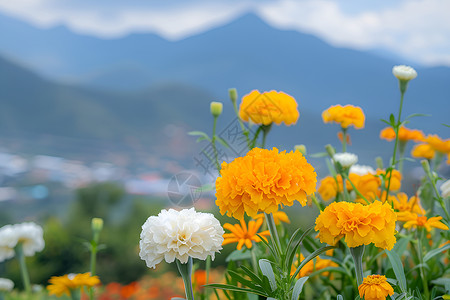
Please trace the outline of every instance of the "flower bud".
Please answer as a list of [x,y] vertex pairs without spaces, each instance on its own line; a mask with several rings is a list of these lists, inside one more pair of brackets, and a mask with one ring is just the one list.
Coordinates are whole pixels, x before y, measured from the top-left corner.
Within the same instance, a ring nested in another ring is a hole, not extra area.
[[417,72],[412,67],[403,65],[397,65],[399,66],[394,66],[392,70],[394,76],[400,80],[403,80],[408,81],[413,79],[417,77]]
[[91,226],[92,230],[94,233],[102,231],[103,227],[103,219],[99,218],[93,218],[91,222]]
[[431,176],[431,172],[430,167],[428,160],[424,160],[426,159],[420,161],[423,168],[425,172],[428,176]]
[[308,154],[307,153],[306,146],[302,144],[300,145],[295,145],[294,148],[295,151],[299,151],[300,152],[304,155]]
[[230,99],[234,105],[235,102],[236,104],[237,98],[237,92],[236,88],[233,88],[229,89],[229,95]]
[[325,147],[326,150],[329,156],[332,158],[336,152],[334,148],[329,144],[328,143]]
[[210,107],[211,113],[214,117],[218,117],[222,112],[223,108],[223,104],[220,102],[211,102]]

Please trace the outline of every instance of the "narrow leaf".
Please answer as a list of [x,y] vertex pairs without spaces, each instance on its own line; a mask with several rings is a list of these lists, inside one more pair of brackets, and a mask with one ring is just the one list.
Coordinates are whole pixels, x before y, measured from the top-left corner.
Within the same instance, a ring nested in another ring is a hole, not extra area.
[[[299,239],[300,240],[296,241],[295,240],[300,232],[300,231],[295,232],[295,234],[294,234],[289,242],[287,255],[286,260],[286,269],[289,269],[292,264],[294,258],[298,248],[301,243],[309,233],[313,231],[313,226],[305,231]],[[292,243],[294,243],[293,247],[290,247]]]
[[204,285],[203,287],[226,290],[238,292],[249,293],[260,295],[265,297],[269,296],[267,294],[261,291],[253,289],[236,287],[236,286],[224,284],[207,284],[209,285]]
[[302,291],[304,283],[310,278],[307,276],[304,277],[300,277],[302,278],[298,279],[294,286],[294,287],[291,300],[298,300]]
[[313,259],[322,253],[328,250],[336,248],[335,246],[328,246],[318,249],[305,258],[300,264],[291,278],[292,281],[297,276],[301,269],[302,268],[311,260]]
[[439,254],[440,254],[448,249],[450,249],[450,244],[447,244],[439,248],[435,249],[434,249],[430,251],[424,256],[423,261],[426,262],[430,259]]
[[395,251],[391,251],[385,250],[386,254],[387,254],[392,266],[397,279],[399,283],[399,286],[402,292],[405,293],[407,292],[407,288],[406,279],[403,266],[399,255]]
[[269,281],[272,291],[276,290],[277,287],[276,282],[275,276],[271,265],[269,261],[266,259],[260,259],[259,261],[259,265],[262,272],[264,276],[266,276],[269,280]]

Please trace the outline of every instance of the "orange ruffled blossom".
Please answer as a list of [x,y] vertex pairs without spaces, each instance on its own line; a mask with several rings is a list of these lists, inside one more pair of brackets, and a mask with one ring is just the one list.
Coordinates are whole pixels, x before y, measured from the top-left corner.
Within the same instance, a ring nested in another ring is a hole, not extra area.
[[442,218],[441,216],[428,218],[425,216],[421,216],[417,214],[413,213],[398,213],[400,219],[401,218],[404,222],[405,220],[404,228],[407,228],[406,229],[419,227],[420,228],[424,228],[429,232],[433,229],[431,228],[436,228],[444,230],[449,230],[449,227],[440,221]]
[[[423,141],[425,137],[423,132],[419,130],[411,129],[410,129],[403,126],[399,128],[399,140],[405,142],[411,140],[418,142]],[[390,141],[394,140],[396,136],[394,129],[391,127],[385,127],[380,133],[380,138]]]
[[362,284],[358,287],[359,293],[361,299],[370,300],[385,300],[388,295],[390,296],[394,294],[394,291],[391,285],[387,281],[385,275],[370,275],[365,277]]
[[299,117],[296,100],[291,96],[283,92],[272,91],[261,93],[257,90],[254,90],[243,97],[239,109],[239,116],[242,120],[247,122],[250,120],[256,124],[269,125],[273,123],[279,125],[283,122],[288,126],[296,123]]
[[396,242],[395,233],[395,222],[397,219],[396,214],[388,203],[382,204],[379,200],[367,205],[363,205],[359,203],[337,202],[331,204],[322,211],[316,220],[315,230],[319,232],[320,241],[334,246],[343,236],[348,246],[354,248],[363,245],[374,243],[376,247],[391,250]]
[[307,196],[313,194],[316,189],[317,177],[313,167],[308,163],[303,155],[298,151],[286,153],[286,151],[279,152],[277,148],[270,150],[254,148],[243,157],[237,158],[230,163],[223,162],[220,174],[216,181],[216,204],[219,208],[221,214],[226,214],[239,220],[243,218],[245,213],[254,219],[260,211],[268,214],[277,212],[280,205],[292,206],[295,200],[305,207],[307,200]]
[[323,110],[322,116],[323,122],[326,123],[334,122],[339,124],[343,128],[348,128],[349,126],[353,126],[357,129],[361,129],[364,128],[365,120],[365,116],[361,108],[356,106],[350,105],[340,106],[342,105],[336,105],[330,107],[324,111]]
[[415,158],[423,158],[428,159],[430,160],[434,158],[435,154],[435,150],[428,144],[417,144],[419,145],[415,145],[411,152],[411,156]]
[[88,273],[78,274],[67,274],[63,276],[55,276],[51,277],[49,281],[50,285],[46,286],[49,292],[49,295],[55,295],[60,297],[64,294],[70,296],[73,290],[84,287],[92,287],[100,283],[98,276],[91,276],[89,272]]
[[[422,207],[420,203],[420,199],[416,196],[411,197],[408,202],[408,196],[404,193],[399,193],[395,196],[397,197],[393,196],[388,199],[392,199],[393,205],[394,205],[394,209],[399,211],[400,212],[405,212],[409,213],[411,212],[424,215],[426,213],[424,209]],[[401,214],[397,213],[397,219],[400,221],[404,221]]]
[[[241,225],[237,224],[231,225],[233,224],[226,223],[222,226],[228,230],[232,233],[227,233],[223,235],[224,239],[222,245],[226,245],[232,243],[238,243],[237,250],[241,250],[244,244],[248,249],[252,248],[252,241],[260,242],[261,240],[256,234],[262,224],[264,219],[260,218],[255,221],[253,220],[248,223],[248,228],[244,220],[239,221]],[[270,235],[269,230],[257,233],[264,238]]]
[[[278,211],[272,214],[274,219],[275,225],[279,225],[282,222],[289,224],[290,224],[290,220],[286,213],[281,211]],[[264,219],[266,215],[262,214],[258,214],[255,219]]]
[[442,140],[439,136],[435,135],[428,135],[424,140],[424,142],[431,146],[432,149],[434,150],[445,154],[450,153],[450,139]]

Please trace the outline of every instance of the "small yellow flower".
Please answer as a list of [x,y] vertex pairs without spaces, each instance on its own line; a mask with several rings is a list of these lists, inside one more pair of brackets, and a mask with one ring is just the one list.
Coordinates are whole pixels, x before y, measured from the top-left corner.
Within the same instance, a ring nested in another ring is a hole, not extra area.
[[338,123],[343,128],[348,128],[349,126],[353,126],[357,129],[361,129],[364,128],[365,116],[361,108],[356,106],[350,105],[340,106],[342,105],[335,105],[337,106],[332,106],[325,110],[322,114],[322,118],[324,123],[328,123],[333,122]]
[[[418,214],[424,215],[425,214],[425,210],[421,207],[419,198],[415,196],[411,197],[408,202],[408,196],[404,193],[398,193],[396,197],[388,198],[393,200],[394,209],[395,209],[401,212],[412,212]],[[400,221],[404,221],[401,216],[402,215],[397,214],[399,222]]]
[[67,274],[63,276],[54,276],[49,280],[50,284],[47,287],[50,295],[55,295],[59,297],[65,294],[68,296],[70,296],[71,291],[78,288],[87,287],[92,287],[100,283],[98,276],[91,276],[89,272],[88,273],[78,274]]
[[296,123],[299,117],[299,113],[297,107],[298,106],[296,100],[291,96],[283,92],[278,92],[273,90],[269,92],[265,92],[261,94],[258,90],[254,90],[243,97],[239,109],[239,117],[243,120],[247,122],[250,120],[256,124],[270,125],[270,124],[275,123],[279,125],[283,122],[288,126]]
[[[278,225],[282,222],[289,224],[290,224],[290,221],[286,213],[281,211],[276,211],[278,212],[272,213],[274,220],[275,224]],[[255,218],[256,219],[264,219],[266,215],[262,214],[258,214]]]
[[422,227],[426,229],[429,233],[431,231],[433,227],[436,228],[444,230],[449,230],[449,227],[440,221],[442,218],[441,216],[428,218],[425,216],[419,216],[418,214],[412,213],[404,213],[399,216],[406,222],[403,227],[407,229],[411,228]]
[[437,135],[428,135],[424,140],[424,142],[431,146],[435,151],[438,151],[442,153],[450,153],[450,139],[443,140]]
[[365,277],[362,284],[358,287],[359,293],[361,299],[370,300],[385,300],[388,295],[393,295],[394,291],[391,285],[387,281],[385,276],[381,275],[370,275]]
[[[229,223],[225,223],[223,226],[224,229],[231,231],[231,233],[226,233],[223,235],[224,239],[222,245],[226,245],[232,243],[238,243],[237,250],[241,250],[244,244],[248,249],[252,248],[252,241],[260,242],[261,240],[256,234],[263,222],[262,217],[255,221],[251,220],[248,224],[248,228],[244,220],[239,221],[241,225],[237,224],[233,225]],[[258,233],[258,234],[264,238],[270,234],[268,230]]]

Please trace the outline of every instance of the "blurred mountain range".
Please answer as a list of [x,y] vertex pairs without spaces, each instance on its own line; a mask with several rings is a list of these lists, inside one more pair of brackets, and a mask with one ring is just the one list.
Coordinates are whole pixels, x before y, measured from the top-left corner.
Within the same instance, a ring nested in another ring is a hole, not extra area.
[[[172,152],[190,152],[193,145],[192,139],[183,136],[191,129],[206,130],[210,128],[209,102],[213,100],[225,101],[225,120],[234,118],[227,95],[228,88],[236,87],[242,96],[254,89],[265,90],[277,89],[287,92],[297,99],[301,116],[297,126],[290,128],[275,128],[271,142],[288,148],[295,144],[304,143],[318,150],[335,138],[337,127],[322,124],[319,113],[332,104],[354,104],[362,107],[368,117],[367,130],[355,132],[355,147],[368,151],[385,151],[386,143],[377,143],[378,133],[383,124],[378,120],[398,111],[398,83],[391,73],[392,65],[405,63],[381,51],[360,51],[334,47],[314,36],[297,32],[272,28],[252,13],[243,16],[224,26],[178,41],[169,41],[153,34],[135,34],[115,39],[104,39],[76,34],[62,26],[46,29],[40,29],[0,14],[0,134],[21,136],[40,135],[62,136],[82,139],[108,141],[120,145],[132,145],[137,141],[143,141],[151,149],[170,156]],[[411,82],[405,100],[404,116],[418,112],[432,115],[431,118],[414,118],[409,126],[423,129],[427,133],[440,133],[444,138],[448,136],[448,130],[440,124],[447,123],[450,94],[450,67],[430,67],[416,66],[419,76]]]

